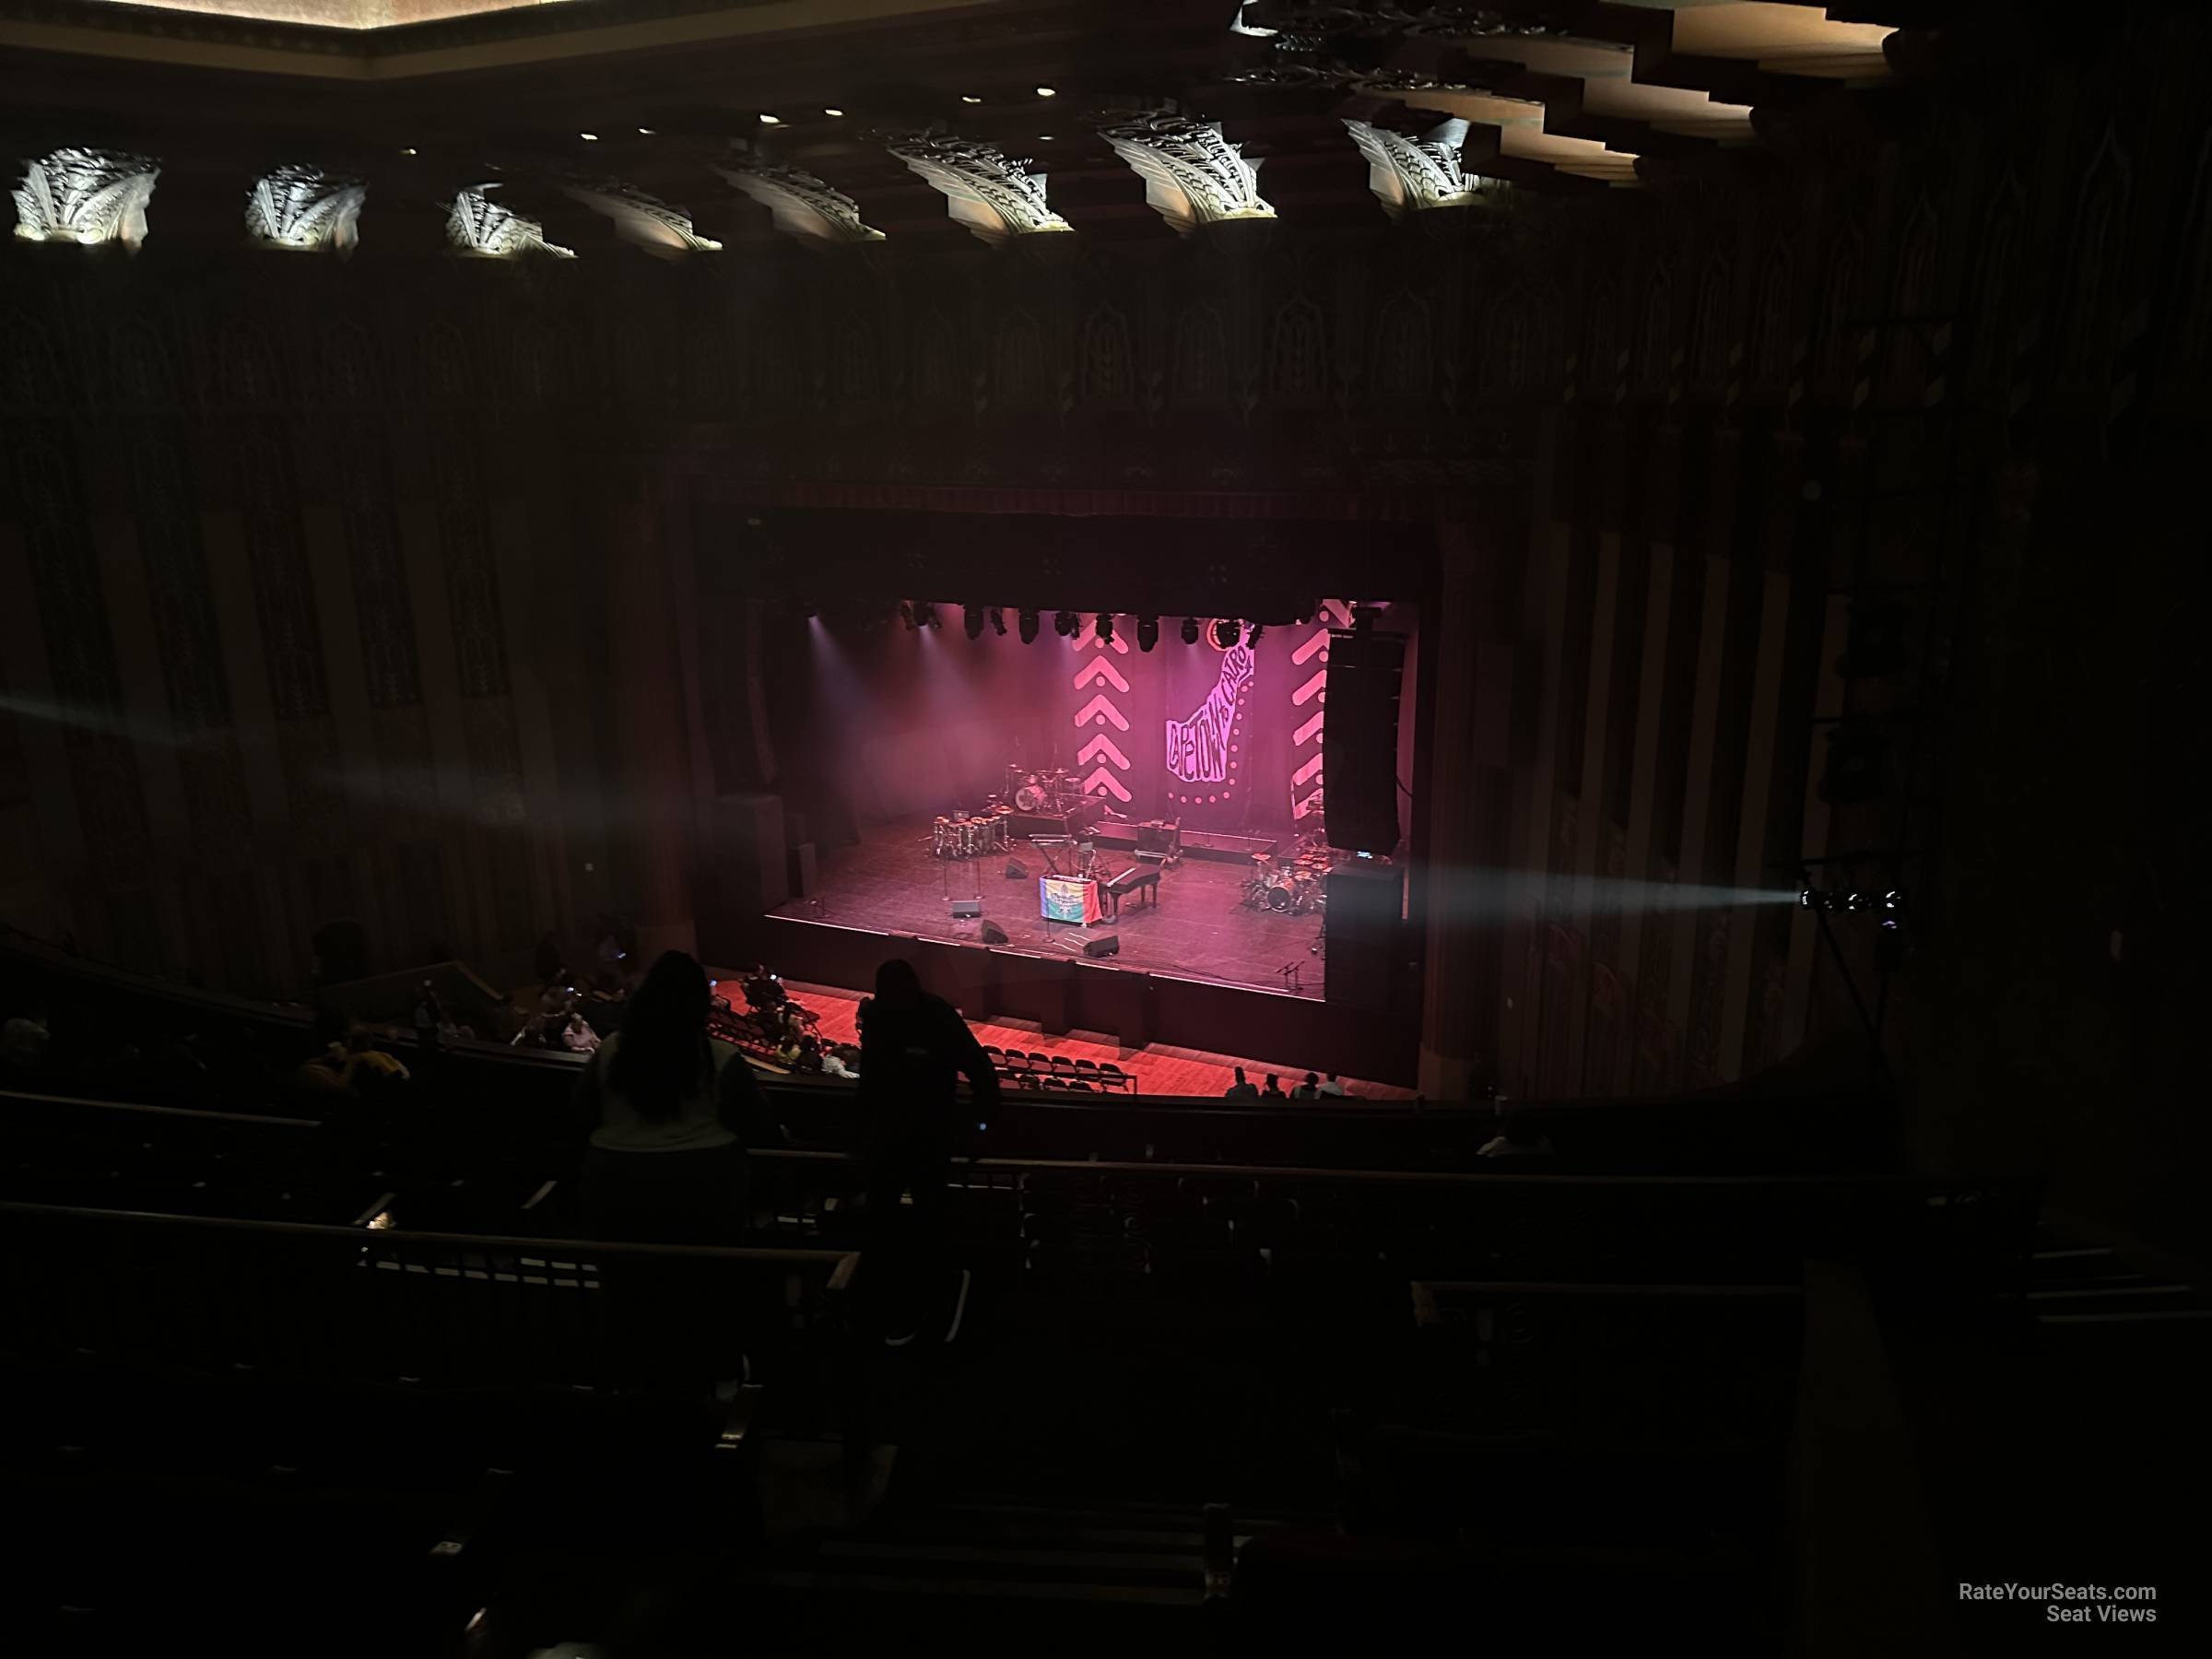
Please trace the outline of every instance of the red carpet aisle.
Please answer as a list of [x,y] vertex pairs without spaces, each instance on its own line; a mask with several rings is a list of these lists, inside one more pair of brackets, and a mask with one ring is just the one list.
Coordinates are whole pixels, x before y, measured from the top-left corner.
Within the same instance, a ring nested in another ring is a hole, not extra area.
[[[1046,1037],[1029,1025],[969,1022],[982,1043],[1077,1058],[1114,1062],[1136,1077],[1138,1088],[1149,1095],[1219,1096],[1233,1081],[1233,1067],[1242,1064],[1254,1086],[1262,1085],[1268,1070],[1277,1070],[1287,1093],[1303,1075],[1303,1068],[1292,1072],[1268,1062],[1175,1048],[1123,1049],[1111,1040],[1077,1035]],[[830,1042],[857,1042],[857,1009],[863,994],[789,981],[788,990],[819,1016],[823,1037]],[[1412,1100],[1412,1090],[1346,1079],[1357,1097],[1382,1100]]]

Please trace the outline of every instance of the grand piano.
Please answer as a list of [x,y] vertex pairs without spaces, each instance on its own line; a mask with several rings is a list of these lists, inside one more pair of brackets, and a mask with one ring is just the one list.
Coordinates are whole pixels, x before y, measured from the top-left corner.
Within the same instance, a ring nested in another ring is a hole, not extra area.
[[1104,883],[1100,890],[1109,918],[1119,920],[1124,898],[1138,895],[1148,895],[1148,902],[1157,907],[1160,882],[1160,869],[1158,865],[1135,865]]

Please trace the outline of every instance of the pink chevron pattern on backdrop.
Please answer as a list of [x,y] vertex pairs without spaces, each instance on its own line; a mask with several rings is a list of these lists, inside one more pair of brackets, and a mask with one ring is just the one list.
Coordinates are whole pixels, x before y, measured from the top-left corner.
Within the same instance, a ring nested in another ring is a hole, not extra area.
[[1324,806],[1323,736],[1324,732],[1329,629],[1350,626],[1349,606],[1340,599],[1324,599],[1311,632],[1294,650],[1291,698],[1293,721],[1290,790],[1290,808],[1294,827],[1302,827],[1309,815],[1320,813]]
[[[1130,644],[1118,633],[1109,641],[1092,632],[1080,632],[1072,639],[1073,652],[1081,659],[1071,679],[1077,696],[1095,685],[1099,689],[1077,710],[1072,722],[1078,730],[1091,729],[1099,732],[1078,749],[1078,765],[1094,764],[1080,786],[1085,794],[1107,794],[1124,806],[1132,800],[1132,793],[1113,768],[1125,774],[1132,763],[1102,727],[1127,734],[1131,724],[1116,698],[1127,698],[1131,687],[1108,653],[1126,656]],[[1083,653],[1094,651],[1098,653],[1084,659]]]

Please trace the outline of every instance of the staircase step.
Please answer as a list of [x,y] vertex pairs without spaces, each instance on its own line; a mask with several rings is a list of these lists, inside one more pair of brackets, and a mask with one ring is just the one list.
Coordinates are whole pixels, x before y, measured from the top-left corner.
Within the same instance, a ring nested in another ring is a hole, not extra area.
[[2212,1309],[2157,1309],[2144,1308],[2124,1312],[2045,1312],[2037,1314],[2037,1324],[2043,1325],[2083,1325],[2100,1324],[2176,1324],[2212,1322]]
[[738,1583],[751,1588],[1003,1600],[1030,1600],[1147,1606],[1167,1608],[1196,1608],[1204,1604],[1203,1585],[1194,1583],[1186,1589],[1150,1585],[1074,1583],[1053,1581],[994,1580],[916,1577],[886,1573],[849,1573],[786,1569],[759,1569],[738,1575]]
[[[932,1505],[928,1512],[932,1516],[1058,1522],[1105,1526],[1126,1524],[1180,1530],[1201,1523],[1204,1506],[1198,1503],[1104,1502],[1093,1500],[1076,1506],[1056,1506],[1014,1497],[1000,1499],[972,1495]],[[1286,1512],[1239,1510],[1232,1512],[1239,1532],[1333,1524],[1325,1517]]]
[[949,1517],[937,1512],[916,1516],[871,1522],[866,1535],[870,1541],[887,1542],[903,1539],[929,1543],[947,1543],[971,1539],[982,1544],[1026,1547],[1203,1552],[1204,1535],[1200,1529],[1174,1529],[1134,1524],[1124,1528],[1092,1524],[1063,1525],[1053,1522],[960,1515]]
[[2140,1272],[2115,1269],[2105,1273],[2086,1273],[2057,1271],[2048,1275],[2037,1275],[2027,1281],[2038,1289],[2053,1289],[2065,1288],[2121,1287],[2147,1282],[2147,1276]]
[[2025,1292],[2026,1300],[2044,1302],[2068,1300],[2188,1297],[2194,1293],[2190,1286],[2175,1283],[2128,1286],[2100,1286],[2040,1288]]
[[1191,1552],[1137,1553],[1006,1547],[994,1543],[827,1541],[818,1547],[821,1559],[896,1563],[966,1565],[986,1571],[1046,1569],[1083,1575],[1176,1576],[1202,1574],[1203,1555]]

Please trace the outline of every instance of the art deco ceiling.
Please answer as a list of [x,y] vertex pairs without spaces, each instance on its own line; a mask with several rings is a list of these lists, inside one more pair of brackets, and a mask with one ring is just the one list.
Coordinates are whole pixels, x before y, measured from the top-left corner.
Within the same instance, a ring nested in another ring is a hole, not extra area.
[[[1230,212],[1347,226],[1477,200],[1487,188],[1584,192],[1635,187],[1657,165],[1759,143],[1758,109],[1880,87],[1912,58],[1945,9],[1897,0],[1833,7],[1747,0],[1465,5],[1401,0],[165,0],[151,7],[89,0],[0,0],[0,137],[15,165],[68,146],[114,147],[164,160],[166,191],[185,165],[253,178],[283,164],[335,169],[368,182],[364,238],[394,200],[445,200],[470,181],[610,178],[696,207],[724,235],[734,210],[762,229],[787,217],[736,197],[722,180],[751,161],[797,169],[850,199],[861,222],[886,236],[994,239],[1058,224],[1089,235],[1163,235],[1206,218],[1202,203],[1110,133],[1162,112],[1221,128],[1221,148],[1259,168],[1254,181],[1212,156]],[[958,158],[993,152],[1009,164],[997,181],[947,176],[944,146]],[[933,133],[939,150],[920,161],[907,139]]]

